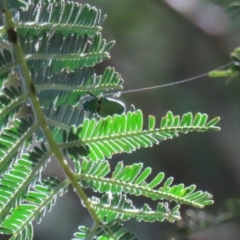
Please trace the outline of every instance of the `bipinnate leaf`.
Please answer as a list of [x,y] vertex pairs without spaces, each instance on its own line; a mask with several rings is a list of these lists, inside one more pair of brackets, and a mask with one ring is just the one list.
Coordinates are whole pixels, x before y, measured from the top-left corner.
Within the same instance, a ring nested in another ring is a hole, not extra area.
[[142,208],[138,209],[133,204],[125,195],[120,194],[116,194],[112,195],[106,194],[100,199],[93,197],[91,200],[93,207],[98,214],[101,219],[105,222],[111,222],[116,219],[121,219],[119,220],[125,221],[135,217],[139,221],[144,221],[148,222],[161,221],[167,220],[173,222],[180,219],[180,214],[177,210],[179,207],[173,209],[173,213],[169,208],[167,203],[159,203],[157,207],[156,211],[152,210],[147,204],[144,204]]
[[3,234],[13,234],[12,239],[32,239],[30,238],[23,238],[26,234],[26,229],[28,229],[27,233],[29,236],[31,231],[31,227],[29,230],[29,224],[36,218],[40,222],[42,218],[45,214],[46,210],[50,211],[52,207],[56,202],[56,198],[66,192],[66,188],[68,184],[68,181],[61,182],[60,180],[54,177],[50,177],[39,182],[31,189],[27,193],[24,197],[24,201],[23,201],[18,205],[14,208],[12,208],[9,215],[1,222],[0,227],[0,232]]
[[[103,231],[103,230],[102,226],[99,226],[95,229],[90,229],[84,226],[79,226],[78,230],[80,230],[74,234],[74,238],[71,240],[84,240],[89,239],[94,237],[94,239],[99,240],[107,240],[111,238]],[[115,220],[111,222],[105,224],[106,228],[112,233],[112,235],[116,237],[116,239],[123,240],[127,239],[130,240],[137,240],[139,239],[135,234],[123,227],[123,225],[119,220]]]
[[125,152],[130,153],[142,147],[150,147],[154,144],[157,144],[161,141],[178,137],[180,133],[186,133],[195,131],[202,132],[212,130],[220,130],[216,125],[220,120],[219,118],[215,118],[207,122],[208,116],[205,114],[198,113],[194,116],[190,113],[184,114],[181,120],[179,116],[175,116],[169,111],[166,116],[161,119],[161,128],[153,128],[155,124],[155,120],[153,116],[150,116],[149,121],[149,129],[144,130],[142,129],[143,123],[143,116],[141,110],[136,111],[120,115],[109,116],[98,121],[94,118],[90,120],[86,119],[83,124],[75,128],[71,128],[69,133],[65,133],[66,137],[65,138],[66,144],[63,143],[59,145],[68,154],[71,159],[76,160],[83,158],[90,159],[94,161],[104,160],[105,157],[110,158],[115,154]]
[[[74,239],[92,239],[105,240],[109,239],[130,240],[138,239],[133,233],[123,227],[121,221],[132,219],[149,222],[166,221],[173,222],[180,219],[179,207],[184,204],[200,208],[213,203],[212,196],[207,192],[197,190],[195,185],[174,184],[173,176],[166,178],[162,171],[155,176],[151,176],[152,169],[140,163],[124,166],[123,162],[118,162],[114,169],[111,169],[110,159],[116,154],[131,153],[141,148],[151,147],[163,141],[191,132],[201,132],[220,129],[217,125],[219,118],[208,120],[207,114],[198,113],[194,115],[189,112],[179,116],[169,111],[157,124],[154,116],[148,116],[148,124],[144,124],[144,116],[141,110],[137,110],[125,112],[126,107],[119,101],[109,99],[104,96],[103,92],[111,90],[118,91],[123,88],[123,80],[113,67],[108,67],[100,74],[96,74],[95,66],[110,57],[109,51],[116,41],[106,41],[101,34],[101,25],[105,17],[99,9],[71,1],[53,0],[0,0],[0,13],[4,20],[0,30],[0,173],[0,234],[9,234],[11,240],[33,240],[33,221],[41,222],[47,210],[51,211],[58,198],[68,190],[68,185],[71,185],[92,217],[94,224],[92,228],[80,227]],[[63,181],[54,176],[43,177],[42,173],[50,160],[57,160],[66,177]],[[231,55],[234,64],[224,73],[232,77],[239,74],[240,51],[238,47]],[[149,200],[157,202],[155,211],[146,203],[137,208],[129,198],[132,196],[143,196]],[[88,197],[86,188],[90,188],[102,197]],[[84,103],[87,97],[92,98],[93,107],[88,109]],[[171,210],[168,202],[175,204]],[[69,161],[74,161],[73,167]],[[219,71],[215,76],[220,75]],[[113,113],[123,113],[118,115]]]
[[122,162],[118,163],[112,173],[112,176],[109,180],[108,176],[111,171],[109,163],[106,161],[95,162],[87,160],[84,160],[80,168],[78,177],[81,183],[84,188],[90,187],[95,191],[102,193],[110,192],[113,194],[127,193],[128,194],[137,196],[142,195],[155,201],[164,199],[170,201],[174,201],[178,204],[187,204],[198,208],[202,208],[207,205],[213,204],[212,195],[207,192],[199,191],[195,191],[196,187],[195,185],[191,185],[185,188],[184,184],[173,185],[173,176],[166,179],[164,173],[162,172],[156,175],[151,181],[147,181],[151,174],[151,167],[143,168],[143,163],[136,163],[125,167]]

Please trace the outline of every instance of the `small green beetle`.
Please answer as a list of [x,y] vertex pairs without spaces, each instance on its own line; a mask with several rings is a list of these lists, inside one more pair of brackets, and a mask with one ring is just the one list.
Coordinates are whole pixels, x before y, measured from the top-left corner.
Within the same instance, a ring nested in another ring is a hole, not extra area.
[[101,117],[106,117],[110,115],[111,116],[115,114],[119,114],[119,115],[125,112],[125,105],[121,102],[114,99],[101,97],[97,98],[95,95],[88,93],[90,95],[94,98],[92,99],[83,103],[83,107],[84,111],[89,111],[89,112],[98,114]]

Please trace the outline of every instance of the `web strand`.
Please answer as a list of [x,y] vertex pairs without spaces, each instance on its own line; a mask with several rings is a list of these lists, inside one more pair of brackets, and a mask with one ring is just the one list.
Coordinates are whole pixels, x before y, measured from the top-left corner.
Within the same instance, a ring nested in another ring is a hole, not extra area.
[[[175,85],[177,85],[192,81],[208,76],[208,75],[210,71],[209,72],[193,77],[178,81],[170,83],[148,87],[136,89],[121,91],[118,92],[121,94],[130,93],[144,91],[151,90],[159,88],[167,87]],[[234,62],[230,62],[220,67],[213,70],[211,71],[218,70],[219,70],[224,68],[232,64]],[[116,94],[114,93],[106,93],[108,94],[103,94],[104,96]]]

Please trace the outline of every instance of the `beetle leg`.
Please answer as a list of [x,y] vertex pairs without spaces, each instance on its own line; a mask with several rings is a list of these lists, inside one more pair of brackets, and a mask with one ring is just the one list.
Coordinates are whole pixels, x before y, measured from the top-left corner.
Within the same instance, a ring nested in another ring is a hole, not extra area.
[[132,103],[130,106],[130,110],[132,111],[136,111],[136,109],[134,105]]
[[97,112],[98,114],[101,109],[102,105],[101,100],[98,100],[98,104],[96,112]]

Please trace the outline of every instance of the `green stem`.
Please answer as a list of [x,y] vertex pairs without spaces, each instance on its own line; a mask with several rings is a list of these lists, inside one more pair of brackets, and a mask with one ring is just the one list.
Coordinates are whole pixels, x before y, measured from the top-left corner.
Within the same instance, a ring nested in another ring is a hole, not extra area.
[[55,127],[59,127],[61,129],[69,131],[70,130],[70,126],[67,125],[51,119],[46,117],[46,120],[48,124]]
[[[102,30],[102,27],[100,26],[80,26],[80,28],[78,24],[75,25],[71,24],[66,24],[56,23],[58,24],[52,23],[46,23],[42,24],[34,22],[29,22],[31,23],[30,27],[33,28],[39,28],[44,31],[57,30],[61,29],[60,30],[76,32],[76,31],[81,32],[88,33],[88,35],[94,35],[98,32]],[[15,24],[16,28],[24,28],[25,26],[25,22],[20,22]],[[1,27],[0,29],[0,34],[1,32]]]
[[73,60],[73,61],[81,59],[83,62],[83,59],[87,59],[88,60],[91,58],[95,59],[98,58],[109,58],[109,54],[106,52],[100,52],[98,53],[88,53],[82,54],[84,53],[76,54],[44,54],[46,53],[38,54],[30,54],[26,56],[25,60],[29,61],[36,60],[47,60],[52,59],[53,61],[56,60],[63,60],[63,59],[67,61]]
[[97,90],[102,91],[112,89],[119,90],[123,89],[121,88],[123,87],[112,84],[98,85],[99,86],[94,85],[90,87],[89,86],[85,87],[87,86],[78,85],[52,84],[46,83],[48,84],[40,84],[35,86],[37,91],[48,90],[53,90],[70,91],[82,91],[85,95],[86,91],[94,90],[95,91]]
[[90,230],[87,236],[86,240],[92,240],[94,238],[95,234],[96,231],[99,226],[96,222]]
[[[34,89],[33,81],[31,77],[31,74],[29,70],[27,65],[25,56],[23,52],[18,39],[14,42],[12,42],[13,48],[16,55],[16,59],[19,63],[19,66],[22,72],[23,79],[25,80],[26,90],[29,94],[29,97],[32,103],[33,108],[35,113],[35,118],[37,122],[41,127],[50,148],[58,161],[58,162],[65,173],[81,199],[91,215],[94,221],[99,225],[103,225],[97,214],[93,208],[90,201],[89,201],[87,196],[79,184],[77,179],[74,173],[68,165],[66,160],[65,160],[63,155],[57,144],[54,140],[50,130],[47,123],[45,116],[41,108],[40,102]],[[6,27],[7,31],[9,30],[14,31],[15,28],[12,16],[12,14],[9,10],[5,10],[6,23]],[[46,57],[51,55],[45,55]],[[105,232],[106,230],[105,226],[104,228]]]

